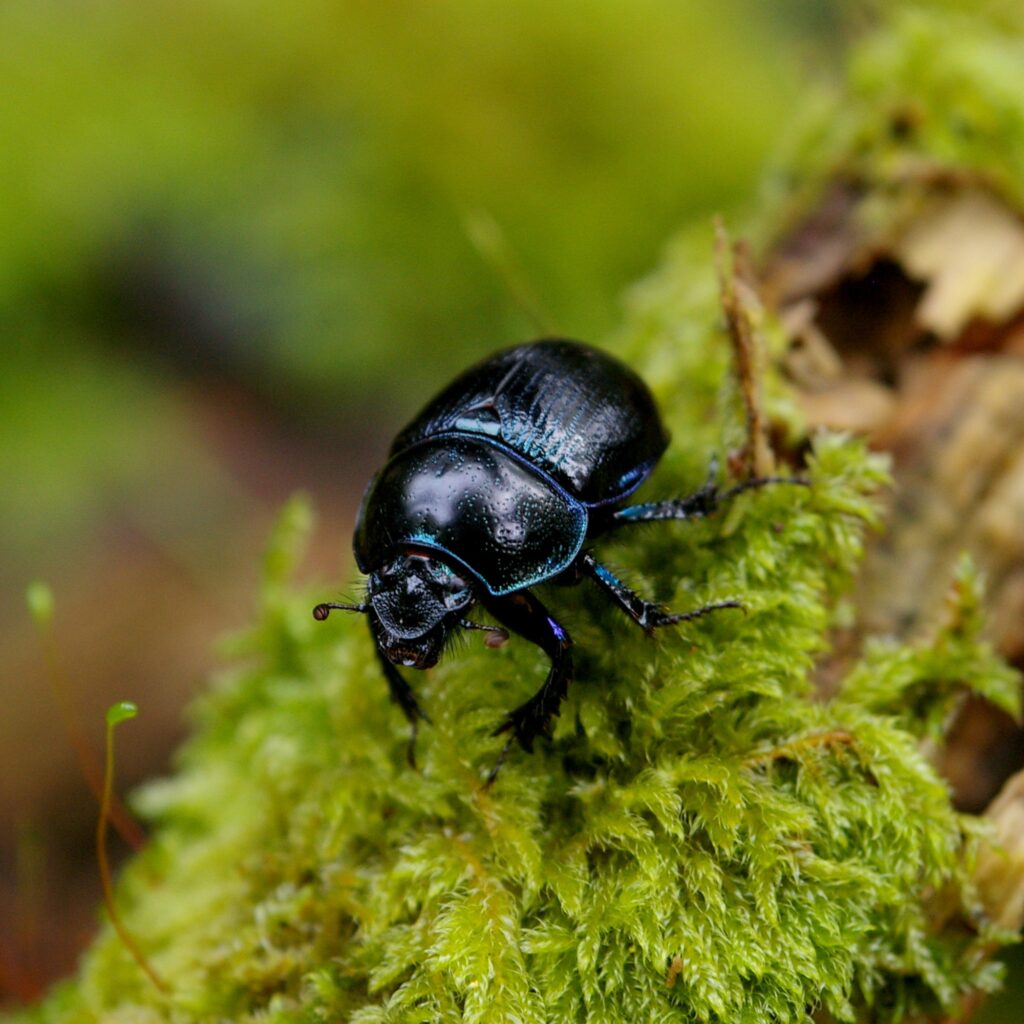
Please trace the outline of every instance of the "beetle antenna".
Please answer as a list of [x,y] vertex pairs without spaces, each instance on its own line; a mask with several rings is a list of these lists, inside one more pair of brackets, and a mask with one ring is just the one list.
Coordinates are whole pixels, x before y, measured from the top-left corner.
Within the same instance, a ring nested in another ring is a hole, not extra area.
[[468,620],[460,620],[460,625],[466,629],[485,631],[493,635],[487,637],[485,644],[490,648],[497,648],[502,646],[509,640],[509,633],[503,628],[496,626],[478,623]]
[[316,605],[312,612],[314,618],[318,621],[322,621],[327,619],[331,610],[340,610],[351,611],[363,614],[368,612],[369,606],[365,604],[348,604],[333,602],[327,602]]

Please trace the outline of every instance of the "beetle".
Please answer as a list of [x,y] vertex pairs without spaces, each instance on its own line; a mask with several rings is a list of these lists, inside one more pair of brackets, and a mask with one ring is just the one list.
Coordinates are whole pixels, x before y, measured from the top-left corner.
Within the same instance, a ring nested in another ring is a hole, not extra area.
[[[411,723],[410,764],[419,720],[429,720],[397,666],[424,669],[435,665],[452,633],[461,628],[490,630],[492,647],[514,632],[540,647],[551,661],[544,683],[531,698],[508,713],[492,734],[511,734],[489,778],[493,780],[514,738],[528,753],[556,716],[572,679],[572,638],[531,589],[544,581],[574,584],[587,577],[647,633],[741,604],[729,599],[683,613],[671,612],[635,593],[595,558],[589,543],[622,527],[659,520],[691,520],[709,515],[733,494],[772,482],[801,482],[798,478],[756,477],[722,492],[714,482],[714,465],[706,484],[690,497],[628,505],[626,500],[652,472],[670,440],[648,387],[632,369],[609,354],[578,341],[548,338],[501,350],[457,376],[397,435],[385,464],[368,484],[358,515],[353,544],[357,566],[368,578],[364,604],[319,603],[312,611],[318,621],[338,609],[366,614],[379,662],[393,698]],[[477,602],[505,629],[474,623],[466,617]]]

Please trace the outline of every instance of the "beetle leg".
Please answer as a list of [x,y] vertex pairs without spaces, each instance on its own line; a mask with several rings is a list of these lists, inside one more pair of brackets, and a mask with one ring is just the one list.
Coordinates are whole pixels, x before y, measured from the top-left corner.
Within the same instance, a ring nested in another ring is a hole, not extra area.
[[401,708],[411,727],[407,750],[407,760],[411,768],[416,769],[415,750],[419,720],[430,721],[411,688],[398,670],[380,649],[376,648],[377,657],[388,684],[391,698]]
[[713,603],[692,611],[683,613],[672,613],[653,602],[646,601],[617,578],[608,568],[601,564],[588,552],[584,552],[577,560],[582,571],[591,576],[618,605],[639,625],[650,635],[657,628],[673,625],[701,617],[714,611],[730,608],[743,609],[739,601],[731,600]]
[[[504,626],[542,648],[551,660],[551,667],[543,685],[530,699],[509,713],[492,735],[497,735],[509,731],[526,751],[532,751],[533,744],[538,735],[547,734],[553,718],[558,714],[561,702],[566,696],[572,677],[571,639],[563,627],[551,617],[544,605],[528,591],[523,590],[501,598],[486,600],[486,608]],[[492,780],[504,758],[505,750],[491,775]]]
[[785,484],[809,486],[809,481],[799,477],[786,477],[770,476],[750,479],[723,491],[714,483],[709,481],[699,490],[687,498],[644,503],[619,509],[612,513],[603,532],[634,523],[667,520],[687,520],[707,517],[715,512],[726,501],[743,492],[775,484]]
[[687,498],[644,503],[619,509],[613,512],[603,525],[602,533],[632,523],[676,519],[688,519],[703,518],[716,511],[723,497],[718,488],[716,481],[718,462],[717,456],[712,456],[706,480],[701,488]]

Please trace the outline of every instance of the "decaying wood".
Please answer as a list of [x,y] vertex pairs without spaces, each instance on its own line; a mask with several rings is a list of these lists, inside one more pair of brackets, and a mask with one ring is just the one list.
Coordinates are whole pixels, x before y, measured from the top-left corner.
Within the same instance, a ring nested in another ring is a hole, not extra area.
[[[1024,222],[1020,213],[970,176],[929,174],[891,183],[882,196],[856,181],[838,178],[813,208],[771,247],[760,270],[762,292],[791,341],[783,364],[810,424],[856,432],[892,456],[894,479],[884,528],[873,541],[855,595],[857,623],[849,636],[837,638],[835,659],[822,671],[825,684],[843,674],[842,660],[870,633],[915,640],[939,621],[954,567],[966,550],[986,580],[985,612],[991,640],[1008,660],[1024,669]],[[994,828],[978,857],[978,892],[989,918],[1012,932],[1024,926],[1024,729],[978,697],[963,702],[945,746],[935,754],[963,809],[985,812]],[[975,993],[948,1022],[970,1020],[983,998]]]
[[1012,932],[1024,929],[1024,772],[1018,772],[1005,785],[986,813],[993,825],[993,837],[981,851],[975,876],[981,898],[991,919],[1002,928]]
[[[1024,772],[1018,772],[1007,781],[999,795],[992,803],[985,815],[991,825],[991,834],[979,852],[975,875],[979,898],[984,912],[993,923],[1010,933],[1020,931],[1024,924]],[[968,1024],[984,1002],[984,993],[975,991],[964,996],[953,1013],[941,1015],[937,1024]],[[990,946],[974,945],[970,956],[990,956],[996,951]],[[936,1018],[918,1017],[909,1024],[936,1024]]]
[[976,187],[932,197],[922,212],[894,242],[894,255],[911,279],[928,283],[915,314],[920,326],[945,343],[962,337],[974,319],[996,324],[1009,322],[1024,306],[1024,226],[995,197]]
[[[809,423],[859,433],[893,457],[894,484],[884,529],[873,542],[857,589],[858,633],[914,637],[938,616],[954,567],[964,550],[970,553],[986,578],[986,612],[992,641],[1010,661],[1024,668],[1024,220],[984,184],[964,175],[941,175],[932,171],[891,184],[882,197],[859,182],[838,178],[811,210],[773,245],[761,269],[762,288],[792,340],[784,363]],[[1024,766],[1024,732],[982,701],[967,701],[942,759],[963,807],[980,811],[1011,772]],[[855,638],[837,649],[856,650]]]

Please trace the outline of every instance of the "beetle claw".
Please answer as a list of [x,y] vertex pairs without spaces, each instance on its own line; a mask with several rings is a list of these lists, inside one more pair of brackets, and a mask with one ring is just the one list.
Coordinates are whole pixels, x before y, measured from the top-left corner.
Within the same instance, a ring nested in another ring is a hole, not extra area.
[[491,736],[498,736],[508,732],[512,732],[506,747],[515,739],[527,753],[532,753],[534,740],[537,730],[526,725],[526,714],[517,714],[517,712],[528,712],[532,710],[524,706],[509,713],[499,726],[492,731]]
[[719,610],[728,609],[737,609],[742,611],[746,614],[746,608],[737,600],[727,600],[707,605],[689,612],[681,613],[663,613],[659,620],[653,623],[652,628],[664,626],[676,625],[683,622],[699,618]]
[[407,746],[406,754],[406,758],[409,768],[415,771],[419,771],[415,753],[415,747],[417,735],[417,730],[413,729],[410,734]]
[[811,487],[812,483],[808,478],[797,476],[769,476],[765,477],[755,477],[742,482],[726,490],[717,497],[723,502],[743,492],[771,485],[784,484],[807,487]]
[[489,772],[482,787],[486,790],[490,788],[496,779],[498,774],[505,762],[511,747],[513,737],[510,736],[503,746],[499,754],[497,759]]

